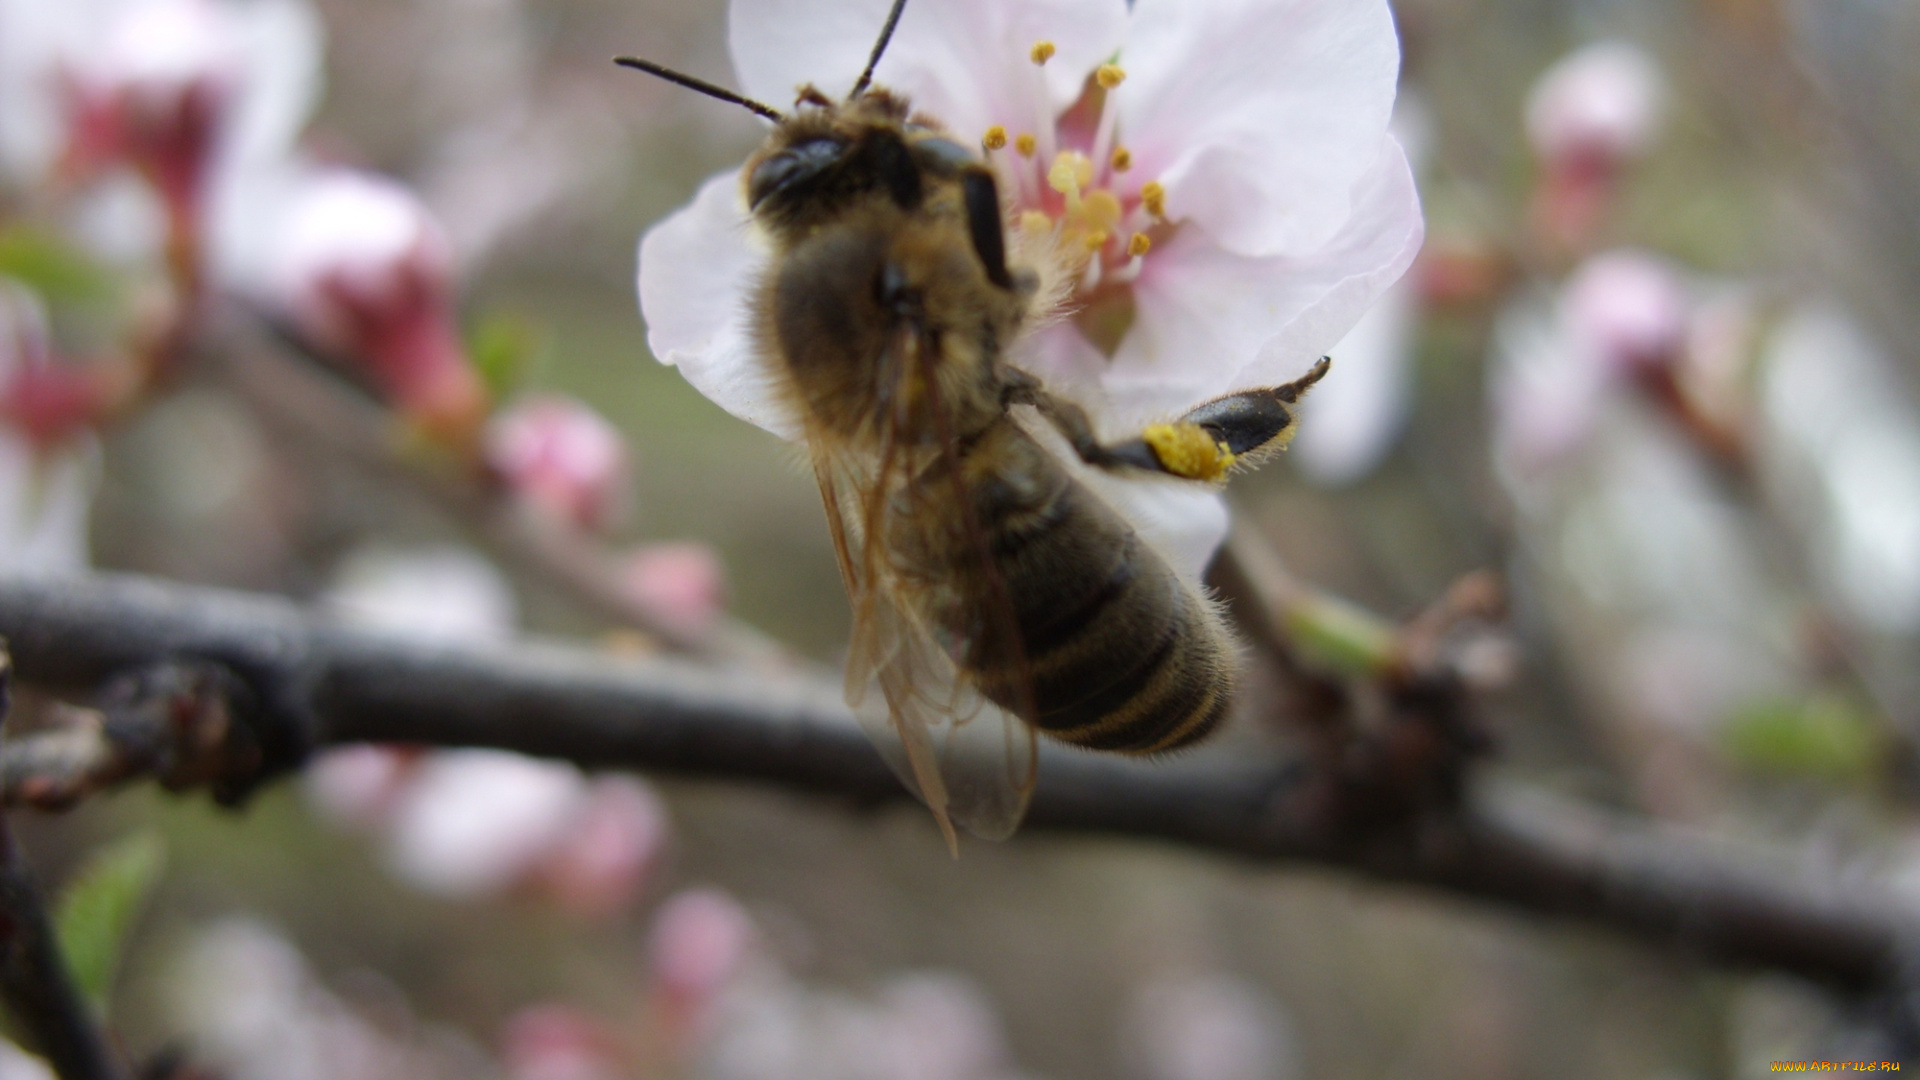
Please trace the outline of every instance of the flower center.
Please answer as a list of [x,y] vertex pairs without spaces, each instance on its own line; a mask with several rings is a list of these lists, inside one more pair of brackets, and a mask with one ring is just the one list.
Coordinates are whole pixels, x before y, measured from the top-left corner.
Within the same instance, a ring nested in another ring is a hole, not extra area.
[[1075,317],[1090,339],[1110,354],[1118,339],[1111,325],[1115,309],[1131,322],[1131,284],[1139,275],[1154,244],[1170,235],[1173,226],[1165,217],[1165,190],[1157,180],[1143,180],[1133,173],[1133,155],[1120,141],[1115,92],[1127,77],[1123,67],[1103,63],[1087,79],[1079,100],[1057,119],[1053,114],[1042,70],[1057,50],[1044,40],[1031,46],[1026,93],[1033,111],[1027,127],[1011,133],[1005,125],[994,125],[983,134],[982,145],[1016,208],[1012,227],[1026,237],[1049,236],[1057,259],[1073,284],[1072,295],[1082,315]]

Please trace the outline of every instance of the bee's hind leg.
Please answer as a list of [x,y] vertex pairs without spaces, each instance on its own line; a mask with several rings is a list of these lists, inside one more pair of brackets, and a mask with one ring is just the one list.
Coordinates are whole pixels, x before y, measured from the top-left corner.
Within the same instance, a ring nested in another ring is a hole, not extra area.
[[1150,425],[1138,437],[1109,444],[1098,441],[1083,408],[1053,396],[1029,376],[1020,373],[1008,383],[1007,403],[1033,404],[1068,441],[1079,457],[1093,466],[1110,469],[1139,469],[1208,482],[1222,480],[1232,465],[1254,463],[1285,447],[1297,429],[1293,409],[1302,396],[1328,372],[1331,360],[1323,356],[1302,378],[1282,385],[1231,394],[1199,406],[1174,422]]

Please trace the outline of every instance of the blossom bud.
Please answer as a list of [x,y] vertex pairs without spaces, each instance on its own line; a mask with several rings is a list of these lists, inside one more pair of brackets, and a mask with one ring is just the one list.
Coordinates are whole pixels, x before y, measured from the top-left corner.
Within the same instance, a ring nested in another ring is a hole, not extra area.
[[1611,372],[1626,375],[1668,368],[1681,357],[1688,331],[1689,305],[1685,287],[1675,270],[1663,260],[1643,252],[1620,249],[1587,259],[1566,283],[1561,301],[1563,318],[1576,341],[1586,347]]
[[1532,210],[1535,227],[1546,241],[1565,250],[1579,251],[1594,232],[1611,203],[1619,170],[1646,151],[1657,132],[1663,89],[1660,74],[1650,58],[1636,47],[1617,42],[1604,42],[1582,49],[1560,61],[1537,81],[1526,106],[1527,134],[1545,169]]
[[695,542],[673,542],[640,546],[627,555],[622,583],[627,594],[651,613],[675,629],[697,635],[709,629],[724,609],[727,591],[724,565],[718,553],[708,545]]
[[654,1000],[669,1041],[682,1048],[696,1042],[709,1027],[718,997],[747,960],[754,936],[754,926],[746,911],[731,896],[718,890],[694,889],[677,894],[662,905],[651,932],[651,971]]
[[508,1021],[502,1039],[501,1058],[510,1080],[616,1080],[628,1074],[622,1066],[619,1039],[598,1019],[569,1006],[552,1004],[532,1007],[519,1012]]
[[451,897],[478,897],[499,892],[521,880],[566,835],[587,802],[587,783],[574,767],[487,749],[440,752],[427,760],[394,810],[388,863],[399,877],[425,891]]
[[628,452],[620,433],[589,407],[566,397],[544,396],[523,401],[493,417],[485,431],[485,456],[490,467],[513,493],[552,518],[581,529],[603,529],[616,524],[626,505],[630,475]]
[[594,781],[584,805],[554,848],[550,850],[535,871],[542,890],[562,907],[584,917],[597,918],[616,914],[634,897],[661,856],[670,833],[666,806],[652,787],[634,778],[611,776]]
[[335,169],[309,179],[294,196],[281,227],[273,271],[274,296],[304,334],[356,364],[402,413],[435,435],[459,444],[474,435],[487,407],[487,393],[458,334],[455,317],[452,254],[443,232],[414,193],[396,182],[368,174]]
[[65,168],[81,178],[120,161],[136,167],[154,184],[177,222],[195,220],[222,128],[229,116],[245,69],[240,32],[227,10],[208,0],[138,0],[107,25],[98,47],[73,56],[65,75],[69,128]]

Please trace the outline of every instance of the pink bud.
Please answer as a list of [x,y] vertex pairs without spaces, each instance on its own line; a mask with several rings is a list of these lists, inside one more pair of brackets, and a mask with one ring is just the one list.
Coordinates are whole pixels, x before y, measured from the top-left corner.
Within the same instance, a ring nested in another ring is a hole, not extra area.
[[614,776],[595,780],[585,805],[535,871],[537,883],[561,906],[584,917],[599,918],[616,914],[631,901],[662,854],[670,832],[666,806],[651,786],[632,778]]
[[696,542],[674,542],[640,546],[627,555],[623,584],[629,596],[671,626],[696,635],[709,629],[724,609],[726,597],[725,568],[718,554],[710,546]]
[[731,896],[717,890],[695,889],[679,893],[661,905],[651,932],[652,989],[668,1038],[682,1048],[696,1042],[709,1027],[718,996],[747,960],[754,936],[754,926],[746,911]]
[[417,749],[386,745],[360,744],[329,750],[315,757],[303,773],[305,795],[320,813],[339,824],[356,828],[367,828],[385,821],[392,813],[423,753]]
[[1537,154],[1553,169],[1579,162],[1609,167],[1640,155],[1650,146],[1659,126],[1664,88],[1660,73],[1651,58],[1638,47],[1620,42],[1601,42],[1580,49],[1551,66],[1535,83],[1526,106],[1526,130]]
[[451,250],[440,228],[413,192],[389,179],[336,169],[310,178],[294,198],[281,227],[274,276],[276,297],[305,335],[360,365],[368,377],[405,414],[441,437],[462,442],[474,432],[486,409],[486,392],[455,327]]
[[618,1080],[628,1074],[621,1064],[622,1053],[619,1039],[599,1019],[569,1006],[553,1004],[531,1007],[516,1014],[507,1022],[502,1040],[501,1057],[510,1080]]
[[545,513],[580,529],[602,529],[616,524],[625,506],[630,475],[627,448],[619,432],[590,408],[572,399],[545,395],[517,403],[490,420],[485,435],[486,460],[510,490]]
[[72,56],[62,78],[69,124],[64,167],[69,174],[84,179],[106,167],[124,163],[140,171],[159,193],[169,213],[175,269],[195,275],[195,248],[204,198],[218,147],[231,117],[245,73],[241,33],[232,14],[209,0],[137,0],[104,26],[98,46]]
[[1668,367],[1680,358],[1688,330],[1689,306],[1685,287],[1674,269],[1665,261],[1644,252],[1620,250],[1593,257],[1582,264],[1566,283],[1561,301],[1563,318],[1575,339],[1615,372],[1626,374]]
[[564,837],[586,803],[586,781],[574,767],[489,749],[438,752],[427,759],[394,810],[389,862],[399,876],[423,890],[451,897],[476,897],[499,892],[523,879]]
[[92,372],[44,365],[24,365],[15,369],[0,388],[0,418],[19,429],[36,448],[47,450],[95,426],[104,418],[113,397],[110,384]]

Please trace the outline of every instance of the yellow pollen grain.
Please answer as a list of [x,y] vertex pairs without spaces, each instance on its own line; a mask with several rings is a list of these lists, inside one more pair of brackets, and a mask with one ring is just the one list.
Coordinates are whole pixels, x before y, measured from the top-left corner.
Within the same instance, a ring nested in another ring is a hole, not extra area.
[[994,125],[987,130],[982,139],[982,145],[989,150],[1001,150],[1008,144],[1008,135],[1006,129],[1000,125]]
[[1150,181],[1141,187],[1140,195],[1143,205],[1147,210],[1149,214],[1156,218],[1165,218],[1165,188],[1159,181]]
[[1036,65],[1044,65],[1056,54],[1056,47],[1052,41],[1042,40],[1037,42],[1031,47],[1029,55],[1032,62]]
[[1053,219],[1043,212],[1038,210],[1026,210],[1019,217],[1019,228],[1024,233],[1037,234],[1051,230],[1054,224]]
[[1086,234],[1083,239],[1088,251],[1097,251],[1104,247],[1111,235],[1105,230],[1095,230]]
[[1133,257],[1143,256],[1150,251],[1152,244],[1150,239],[1146,234],[1137,232],[1132,234],[1127,246],[1128,254]]
[[1085,155],[1075,151],[1061,151],[1055,158],[1048,171],[1047,177],[1049,186],[1068,196],[1071,203],[1092,182],[1094,169],[1091,162]]
[[1015,137],[1014,143],[1016,150],[1022,157],[1032,158],[1037,149],[1037,139],[1032,133],[1022,133]]
[[1095,79],[1103,89],[1112,90],[1121,84],[1126,79],[1126,72],[1117,64],[1103,64],[1096,70]]
[[1124,147],[1116,147],[1112,153],[1110,160],[1110,165],[1115,172],[1126,172],[1131,166],[1132,160],[1130,151]]
[[1191,423],[1149,425],[1141,435],[1165,469],[1177,476],[1210,482],[1222,479],[1236,458],[1223,443],[1217,442],[1204,428]]

